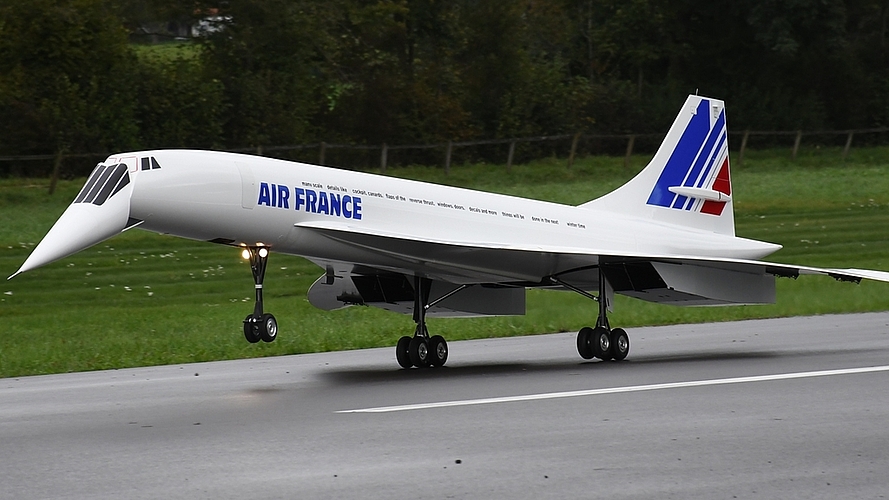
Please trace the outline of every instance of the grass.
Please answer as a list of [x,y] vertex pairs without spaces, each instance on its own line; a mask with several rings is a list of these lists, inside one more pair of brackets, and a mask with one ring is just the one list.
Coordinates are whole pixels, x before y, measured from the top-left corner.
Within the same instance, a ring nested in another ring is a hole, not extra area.
[[[80,253],[0,285],[0,377],[253,357],[394,345],[399,336],[413,332],[412,318],[371,308],[354,307],[328,313],[309,306],[304,292],[323,271],[301,258],[275,254],[270,262],[266,283],[266,308],[278,316],[280,333],[276,343],[250,345],[243,340],[239,323],[252,308],[252,283],[249,268],[235,249],[133,230]],[[817,266],[889,269],[889,147],[855,150],[844,164],[837,149],[804,151],[795,163],[785,151],[748,151],[744,165],[732,167],[738,235],[782,244],[786,247],[772,257],[775,261]],[[453,166],[447,178],[441,169],[422,167],[389,169],[391,175],[573,204],[584,202],[621,185],[649,159],[639,156],[627,170],[621,158],[595,157],[581,159],[569,171],[563,160],[551,159],[514,167],[508,174],[502,165]],[[618,296],[612,323],[623,327],[889,309],[889,285],[880,283],[844,284],[822,276],[779,281],[777,305],[715,308],[682,308],[657,305]],[[4,179],[0,185],[0,272],[13,273],[79,190],[84,179],[61,182],[55,196],[47,196],[48,180]],[[471,319],[430,319],[430,329],[450,340],[576,330],[595,321],[595,304],[573,293],[529,290],[527,316]]]

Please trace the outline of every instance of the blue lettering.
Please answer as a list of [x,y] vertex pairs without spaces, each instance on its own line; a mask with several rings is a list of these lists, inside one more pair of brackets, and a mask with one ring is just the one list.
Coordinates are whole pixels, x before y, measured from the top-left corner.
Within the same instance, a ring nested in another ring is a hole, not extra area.
[[330,215],[327,193],[323,191],[320,191],[319,196],[318,213],[323,213],[327,215]]
[[342,209],[343,217],[348,218],[352,218],[352,210],[348,206],[352,201],[351,196],[347,195],[343,195],[342,200]]
[[[362,220],[362,203],[361,197],[297,187],[293,187],[293,194],[294,210],[347,218],[347,219]],[[273,207],[290,209],[291,190],[288,186],[261,182],[257,204]]]
[[361,197],[353,197],[353,204],[354,208],[352,218],[356,220],[361,220]]
[[271,206],[269,187],[267,183],[264,182],[260,184],[259,198],[257,204],[258,205],[262,205]]
[[305,189],[296,187],[295,190],[295,210],[299,210],[301,205],[305,204]]
[[330,215],[334,215],[339,216],[341,215],[341,204],[340,195],[334,193],[330,193],[329,198],[330,196]]
[[314,190],[306,189],[307,207],[307,212],[317,213],[317,209],[316,205],[317,201],[317,194]]
[[277,207],[282,208],[289,209],[289,195],[290,195],[288,186],[280,185],[278,187],[278,202]]

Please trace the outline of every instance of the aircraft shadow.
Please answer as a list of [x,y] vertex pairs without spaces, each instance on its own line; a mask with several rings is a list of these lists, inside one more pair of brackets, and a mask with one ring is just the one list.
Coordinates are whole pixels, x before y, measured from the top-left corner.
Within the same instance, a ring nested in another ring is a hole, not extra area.
[[407,382],[471,378],[483,376],[506,376],[537,373],[575,375],[579,373],[606,370],[627,370],[636,367],[665,364],[679,364],[778,358],[792,356],[794,353],[782,352],[756,351],[754,352],[721,352],[681,354],[648,358],[640,357],[618,362],[605,362],[597,360],[584,361],[568,360],[561,362],[519,363],[478,363],[422,369],[401,369],[359,368],[333,369],[317,374],[322,379],[337,385],[354,385]]

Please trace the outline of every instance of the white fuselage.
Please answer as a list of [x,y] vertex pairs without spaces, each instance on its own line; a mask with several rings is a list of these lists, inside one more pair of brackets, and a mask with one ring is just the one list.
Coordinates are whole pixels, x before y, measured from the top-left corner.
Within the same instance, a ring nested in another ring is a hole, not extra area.
[[[363,252],[353,246],[337,248],[329,240],[313,237],[315,227],[332,228],[406,240],[456,246],[547,252],[554,251],[592,255],[629,255],[698,256],[756,260],[776,250],[776,245],[654,222],[616,213],[381,176],[252,156],[216,152],[165,150],[137,153],[154,157],[162,168],[154,170],[131,169],[134,185],[130,202],[130,217],[143,220],[142,229],[194,239],[252,245],[259,243],[270,246],[273,251],[304,256],[318,262],[341,261],[401,269],[403,259],[388,260],[378,252]],[[502,265],[486,266],[485,281],[532,280],[560,271],[543,262],[529,268],[527,260],[517,261],[514,270],[506,258]],[[106,164],[129,160],[123,156],[108,158]],[[472,268],[463,254],[459,267]],[[437,255],[428,255],[425,260],[436,261]],[[461,281],[460,276],[450,276],[453,282]],[[464,276],[463,281],[476,278]]]

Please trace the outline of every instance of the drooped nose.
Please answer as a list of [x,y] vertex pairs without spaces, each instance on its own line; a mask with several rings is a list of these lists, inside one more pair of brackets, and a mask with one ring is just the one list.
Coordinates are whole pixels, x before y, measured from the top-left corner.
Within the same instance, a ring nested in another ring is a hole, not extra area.
[[50,263],[78,252],[115,235],[139,222],[129,218],[132,189],[127,164],[105,165],[100,164],[95,169],[74,201],[61,216],[29,256],[18,271],[12,275],[8,279],[24,272]]

